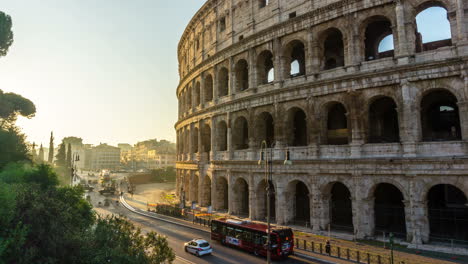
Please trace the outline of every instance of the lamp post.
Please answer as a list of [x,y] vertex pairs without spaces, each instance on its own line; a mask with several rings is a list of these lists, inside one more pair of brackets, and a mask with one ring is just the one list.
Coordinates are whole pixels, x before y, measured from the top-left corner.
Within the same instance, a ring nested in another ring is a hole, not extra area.
[[73,185],[73,180],[76,175],[75,176],[76,166],[75,162],[80,161],[80,159],[79,154],[75,152],[74,154],[73,152],[71,167],[71,185]]
[[[273,151],[274,143],[272,144],[270,149],[268,149],[268,144],[264,139],[261,144],[260,153],[260,158],[257,164],[261,165],[265,161],[265,175],[267,202],[267,206],[266,204],[267,210],[267,263],[270,264],[271,262],[271,226],[270,213],[271,215],[270,209],[271,189],[270,187],[272,183],[273,161]],[[286,157],[284,163],[286,165],[291,165],[292,163],[290,159],[290,153],[288,148],[286,151]]]

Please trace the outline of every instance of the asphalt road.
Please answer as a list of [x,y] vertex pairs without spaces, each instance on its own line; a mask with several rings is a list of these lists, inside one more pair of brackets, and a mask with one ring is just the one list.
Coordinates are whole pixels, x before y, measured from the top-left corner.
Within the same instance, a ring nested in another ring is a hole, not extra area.
[[[216,241],[211,242],[209,233],[192,229],[175,224],[162,221],[136,214],[128,210],[123,205],[116,205],[117,196],[102,196],[96,191],[100,188],[96,186],[95,191],[87,193],[91,196],[91,203],[96,207],[96,211],[101,214],[116,214],[125,215],[128,219],[136,224],[145,232],[155,231],[159,234],[167,237],[170,247],[174,250],[177,257],[174,263],[178,264],[203,263],[229,264],[240,263],[244,264],[255,263],[266,263],[265,257],[258,257],[243,251],[223,246]],[[212,245],[214,250],[213,255],[209,256],[197,257],[184,251],[183,244],[194,238],[201,238],[209,241]],[[291,255],[288,259],[272,262],[275,263],[282,263],[286,264],[293,263],[318,263],[322,264],[322,262],[303,260]],[[106,198],[113,199],[110,206],[106,207],[102,206]],[[101,206],[97,205],[101,202]]]

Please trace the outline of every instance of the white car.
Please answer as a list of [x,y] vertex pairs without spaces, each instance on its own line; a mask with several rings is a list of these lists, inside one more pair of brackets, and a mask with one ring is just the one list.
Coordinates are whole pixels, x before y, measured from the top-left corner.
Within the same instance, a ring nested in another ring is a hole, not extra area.
[[200,239],[195,239],[184,244],[184,247],[185,251],[194,254],[199,257],[205,255],[207,255],[212,254],[213,250],[211,246],[206,240]]

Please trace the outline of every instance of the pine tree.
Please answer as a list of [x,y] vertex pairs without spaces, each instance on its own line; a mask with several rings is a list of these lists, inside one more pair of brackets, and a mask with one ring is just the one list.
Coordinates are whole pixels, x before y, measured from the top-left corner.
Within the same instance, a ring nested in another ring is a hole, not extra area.
[[42,144],[40,146],[37,162],[40,164],[42,164],[44,161],[44,150]]
[[66,162],[66,147],[64,143],[61,143],[59,146],[57,153],[56,157],[55,155],[56,161],[56,166],[62,167],[66,167],[67,163]]
[[53,163],[54,151],[54,141],[53,132],[51,132],[49,147],[48,160],[48,161],[51,165]]
[[72,166],[72,148],[70,143],[68,143],[68,148],[66,156],[67,167],[71,168]]

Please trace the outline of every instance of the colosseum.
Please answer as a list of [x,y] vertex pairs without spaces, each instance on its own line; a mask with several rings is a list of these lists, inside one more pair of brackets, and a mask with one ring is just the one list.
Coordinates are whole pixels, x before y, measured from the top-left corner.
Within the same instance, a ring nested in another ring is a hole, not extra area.
[[[178,45],[180,83],[177,88],[179,115],[175,126],[177,133],[177,193],[186,203],[195,202],[202,207],[211,206],[216,211],[260,221],[265,220],[268,198],[272,217],[277,224],[297,226],[318,234],[331,227],[332,232],[352,235],[357,238],[376,238],[390,232],[414,245],[451,241],[468,243],[468,21],[465,14],[468,9],[468,0],[208,0],[189,22]],[[449,38],[430,42],[424,41],[424,35],[419,31],[416,16],[430,8],[440,8],[446,15]],[[383,50],[381,43],[388,39],[391,47]],[[267,184],[272,190],[270,197],[266,193]]]

